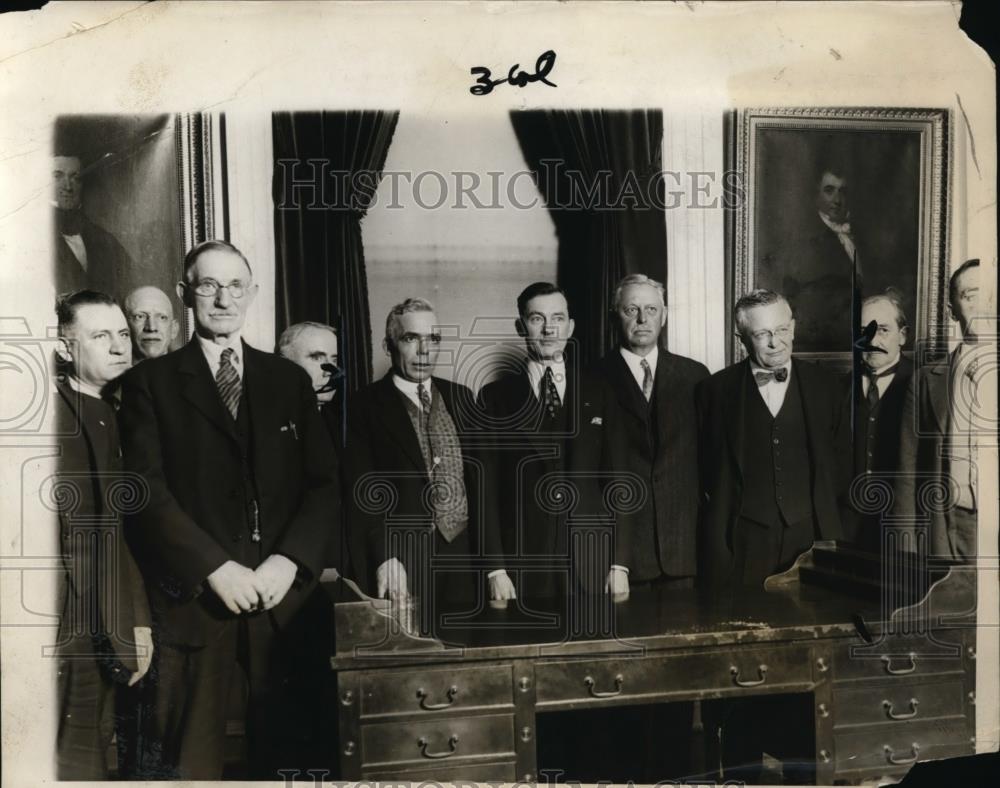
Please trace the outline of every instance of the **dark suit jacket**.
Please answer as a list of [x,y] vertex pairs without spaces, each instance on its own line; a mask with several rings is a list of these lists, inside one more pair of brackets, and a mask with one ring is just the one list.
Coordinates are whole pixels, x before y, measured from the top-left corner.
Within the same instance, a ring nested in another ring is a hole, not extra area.
[[[733,564],[732,531],[742,512],[742,457],[744,428],[743,419],[747,379],[751,375],[749,359],[715,373],[698,387],[697,397],[701,444],[700,451],[704,505],[700,564],[708,585],[724,583],[729,577]],[[818,366],[793,360],[791,374],[797,377],[806,426],[808,447],[812,463],[811,493],[815,521],[822,539],[839,539],[843,535],[838,508],[838,492],[846,479],[843,461],[847,429],[844,414],[844,402],[835,377]]]
[[[229,559],[256,568],[262,558],[278,552],[296,561],[303,579],[318,576],[329,538],[337,538],[339,500],[336,458],[307,374],[294,363],[243,344],[244,382],[242,407],[249,407],[251,450],[249,461],[257,496],[261,534],[260,546],[251,543],[240,443],[196,338],[184,347],[160,358],[145,360],[123,376],[121,420],[126,469],[146,477],[150,490],[149,504],[128,522],[130,538],[138,547],[151,587],[151,602],[164,636],[181,644],[198,645],[207,642],[216,623],[233,618],[205,583],[207,576]],[[272,612],[278,625],[285,623],[303,596],[294,588]]]
[[[527,371],[506,375],[484,386],[479,393],[479,406],[490,419],[492,443],[488,466],[491,480],[486,491],[488,505],[498,513],[486,521],[500,531],[490,539],[499,540],[503,547],[505,568],[532,567],[537,570],[523,577],[522,586],[529,595],[541,597],[557,595],[567,586],[557,580],[565,574],[565,562],[568,557],[567,512],[551,497],[568,493],[545,493],[546,485],[560,482],[568,467],[567,459],[573,437],[578,428],[579,403],[576,394],[578,383],[574,367],[566,365],[567,384],[562,404],[561,421],[554,423],[544,418],[543,405],[532,389]],[[554,566],[561,559],[564,567]]]
[[584,501],[593,501],[595,482],[601,496],[614,484],[636,485],[639,505],[614,514],[614,552],[611,562],[628,568],[631,583],[649,580],[662,576],[694,576],[696,572],[696,541],[699,505],[697,424],[694,397],[695,384],[708,377],[708,370],[698,362],[660,349],[654,381],[653,402],[656,408],[656,453],[647,415],[648,405],[618,348],[601,360],[585,380],[580,425],[581,433],[573,459],[574,469],[597,476],[593,483],[580,482],[592,492],[582,496]]
[[902,415],[902,427],[900,439],[900,473],[897,477],[894,493],[894,514],[905,519],[903,524],[913,526],[929,517],[928,548],[930,554],[951,556],[952,548],[948,536],[946,518],[941,506],[929,509],[919,503],[921,485],[946,483],[950,476],[950,466],[946,442],[950,431],[952,394],[951,389],[952,366],[957,350],[944,359],[918,368],[913,375],[907,390]]
[[[418,440],[400,392],[392,381],[392,371],[351,397],[346,450],[352,455],[346,466],[351,473],[346,486],[351,525],[367,535],[369,585],[377,567],[390,557],[403,558],[388,551],[386,526],[387,520],[410,526],[430,525],[432,514],[426,499],[429,478]],[[502,566],[502,548],[498,543],[486,546],[487,530],[483,527],[480,490],[486,479],[481,454],[474,446],[473,433],[480,429],[474,396],[468,388],[434,376],[432,380],[458,430],[462,449],[469,518],[468,536],[473,554],[483,547],[494,556],[495,568]],[[437,532],[435,538],[444,541]]]
[[85,271],[68,244],[57,229],[54,236],[56,293],[65,293],[87,288],[97,290],[118,298],[124,298],[129,286],[127,278],[134,267],[131,258],[122,245],[112,234],[89,219],[85,214],[81,214],[81,237],[86,249],[88,265]]
[[[59,460],[59,483],[69,485],[75,494],[60,498],[59,521],[63,563],[66,582],[62,626],[67,630],[78,629],[99,635],[101,649],[113,675],[120,674],[125,682],[137,668],[133,629],[152,626],[145,585],[132,553],[125,542],[120,513],[109,507],[109,501],[127,502],[130,496],[123,494],[110,494],[113,485],[121,484],[123,476],[97,449],[97,443],[79,413],[83,396],[65,384],[58,384],[54,402],[61,454]],[[95,525],[102,530],[113,529],[113,555],[86,550],[81,542],[94,532]],[[102,402],[113,428],[114,410]],[[83,620],[68,621],[71,606]],[[69,630],[60,633],[68,637]]]
[[[853,411],[853,428],[850,441],[844,448],[849,452],[844,462],[850,474],[847,485],[841,492],[844,497],[842,508],[845,537],[849,542],[862,539],[868,547],[878,547],[877,533],[862,534],[860,529],[869,529],[878,522],[878,518],[863,518],[849,500],[849,485],[860,475],[865,475],[864,452],[864,432],[871,415],[863,392],[862,377],[847,373],[841,381],[847,412]],[[873,454],[870,465],[874,475],[897,473],[900,462],[899,449],[905,396],[913,371],[912,361],[901,356],[891,383],[881,397],[871,427],[874,431]],[[893,476],[886,476],[884,481],[893,484]]]

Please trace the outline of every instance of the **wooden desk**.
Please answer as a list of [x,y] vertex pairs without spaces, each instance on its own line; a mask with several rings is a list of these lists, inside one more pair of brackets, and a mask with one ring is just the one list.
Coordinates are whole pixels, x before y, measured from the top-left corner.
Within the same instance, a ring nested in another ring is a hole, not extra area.
[[[604,636],[570,631],[580,611],[567,611],[562,627],[545,627],[525,611],[485,609],[446,630],[453,645],[406,635],[384,611],[358,615],[356,604],[338,610],[338,653],[334,656],[339,702],[341,779],[536,781],[536,713],[548,711],[787,693],[810,693],[814,696],[817,783],[850,782],[903,773],[917,760],[974,754],[974,623],[955,615],[968,609],[968,582],[952,572],[933,589],[943,604],[931,609],[934,594],[879,623],[870,594],[838,592],[801,579],[795,570],[769,584],[774,590],[746,591],[720,598],[689,591],[639,592],[622,605],[607,605],[594,617],[610,627]],[[917,621],[927,611],[935,625],[929,634]],[[869,645],[858,633],[858,620],[873,638]],[[800,562],[805,572],[815,561],[808,553]]]

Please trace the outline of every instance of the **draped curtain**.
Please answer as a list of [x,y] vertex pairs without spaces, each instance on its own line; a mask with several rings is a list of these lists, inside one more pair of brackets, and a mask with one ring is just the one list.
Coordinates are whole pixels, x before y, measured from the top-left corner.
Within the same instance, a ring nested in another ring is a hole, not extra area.
[[666,284],[667,259],[662,168],[663,119],[660,110],[612,111],[608,110],[511,111],[511,119],[519,144],[554,221],[559,242],[557,270],[558,283],[567,294],[575,321],[579,355],[584,363],[591,363],[614,347],[616,340],[610,306],[615,285],[625,274],[642,273]]
[[372,354],[367,279],[360,223],[374,197],[397,122],[398,112],[372,111],[341,112],[275,112],[272,117],[274,164],[273,186],[276,257],[276,328],[279,333],[292,324],[307,320],[330,324],[338,329],[340,364],[346,375],[347,391],[356,391],[372,380]]

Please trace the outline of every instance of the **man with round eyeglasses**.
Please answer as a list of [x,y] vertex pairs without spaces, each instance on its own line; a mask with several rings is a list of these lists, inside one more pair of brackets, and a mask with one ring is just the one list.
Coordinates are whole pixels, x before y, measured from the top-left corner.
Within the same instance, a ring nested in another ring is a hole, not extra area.
[[219,779],[222,775],[226,735],[226,703],[237,664],[246,672],[249,688],[247,723],[250,779],[278,779],[278,769],[296,766],[280,760],[289,743],[284,721],[291,708],[283,682],[287,660],[282,633],[304,602],[321,570],[327,541],[338,536],[337,456],[321,419],[309,375],[293,362],[248,346],[240,335],[258,288],[245,255],[228,242],[211,239],[189,250],[177,295],[193,311],[195,335],[181,350],[137,364],[123,379],[121,418],[126,469],[145,476],[150,492],[148,505],[128,521],[150,592],[157,652],[151,739],[160,753],[154,776],[184,779]]
[[738,299],[734,312],[734,324],[748,358],[717,373],[698,387],[704,510],[703,527],[704,547],[702,573],[708,586],[762,586],[765,577],[789,567],[798,555],[810,548],[814,540],[840,538],[841,526],[836,497],[841,481],[838,447],[850,428],[843,422],[846,411],[836,379],[820,367],[792,359],[796,323],[789,302],[780,294],[767,290],[755,290]]

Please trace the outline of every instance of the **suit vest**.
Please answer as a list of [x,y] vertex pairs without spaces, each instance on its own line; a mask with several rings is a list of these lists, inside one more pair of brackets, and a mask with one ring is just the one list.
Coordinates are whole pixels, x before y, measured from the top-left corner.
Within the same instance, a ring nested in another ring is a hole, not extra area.
[[757,387],[752,375],[747,375],[744,402],[744,431],[742,451],[743,491],[741,516],[770,526],[781,522],[787,525],[812,517],[811,465],[804,414],[796,375],[791,376],[782,407],[776,417],[772,416]]

